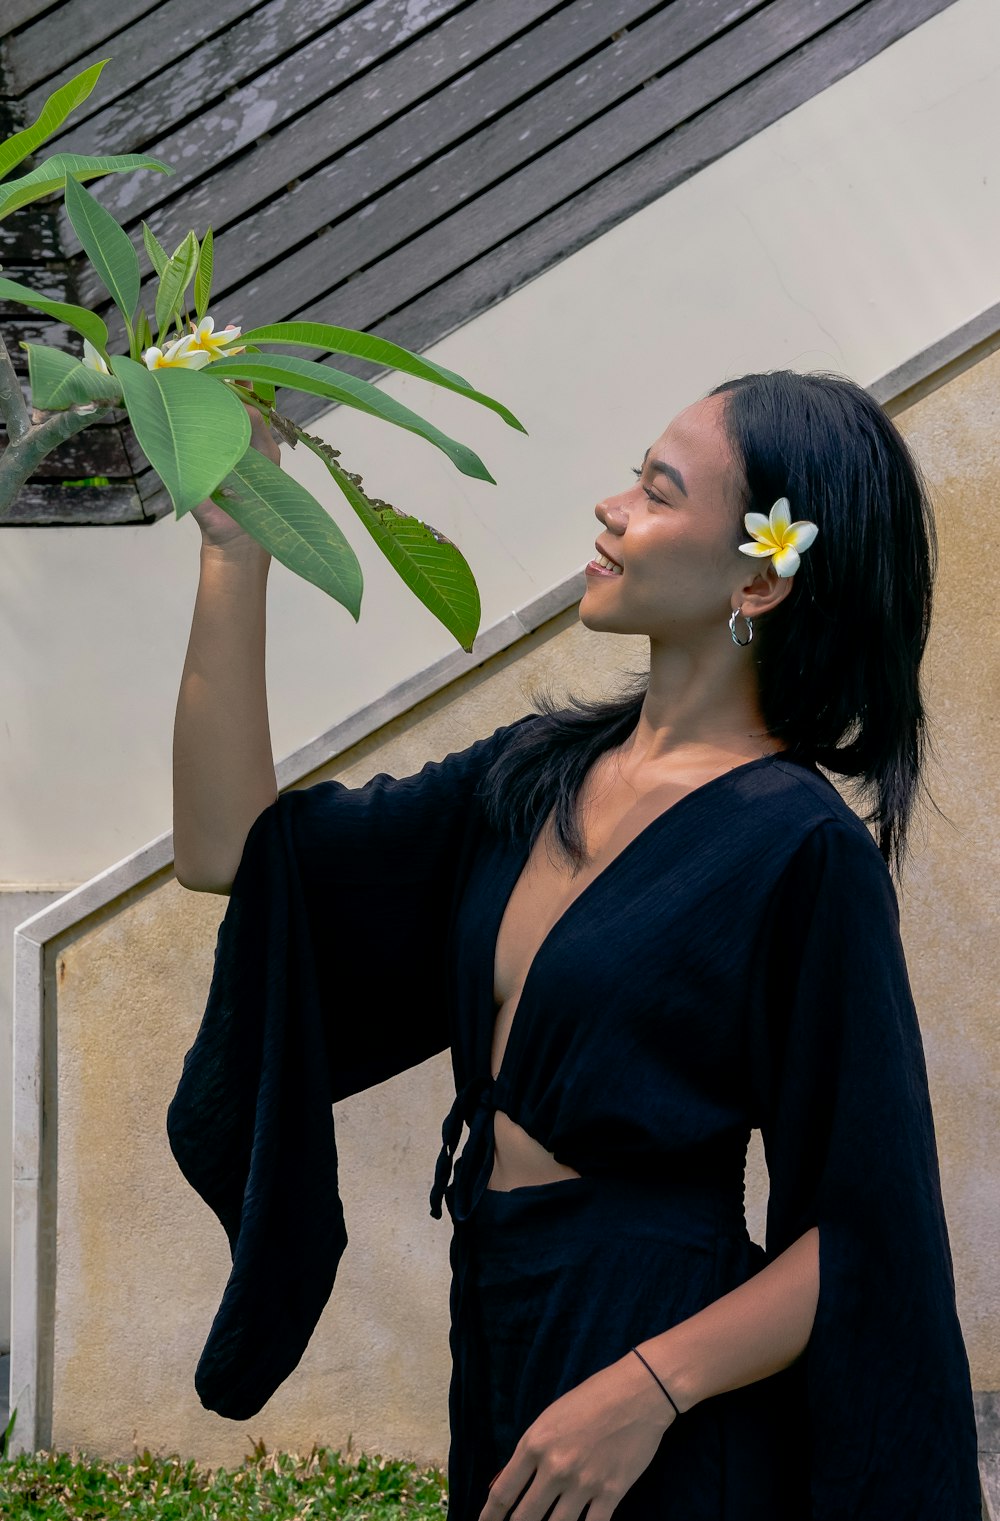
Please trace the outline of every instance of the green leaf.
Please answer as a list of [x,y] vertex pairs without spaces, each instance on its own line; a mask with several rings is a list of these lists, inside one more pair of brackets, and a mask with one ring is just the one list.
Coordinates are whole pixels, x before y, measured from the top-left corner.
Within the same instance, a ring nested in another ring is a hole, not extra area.
[[144,309],[140,308],[137,316],[135,328],[135,346],[140,354],[153,343],[152,333],[148,317]]
[[399,426],[424,438],[442,450],[463,474],[491,482],[493,478],[475,452],[451,438],[409,409],[368,382],[312,361],[283,356],[246,353],[212,362],[213,374],[258,380],[328,398]]
[[104,322],[97,314],[76,305],[50,300],[39,295],[28,287],[4,277],[0,277],[0,300],[13,302],[45,313],[68,325],[85,337],[107,358],[108,331]]
[[155,306],[155,315],[160,341],[174,316],[178,314],[184,302],[185,292],[195,272],[198,260],[198,245],[195,233],[190,231],[171,257],[160,279]]
[[25,343],[21,346],[28,352],[32,405],[40,410],[53,411],[91,403],[113,405],[121,399],[121,388],[116,379],[87,366],[73,356],[52,347]]
[[4,1459],[7,1457],[10,1444],[13,1434],[19,1408],[15,1407],[12,1412],[10,1418],[4,1431],[0,1437],[0,1459]]
[[212,493],[244,453],[250,441],[250,421],[245,407],[227,387],[196,371],[177,368],[149,371],[145,365],[119,355],[110,360],[113,372],[121,384],[126,408],[140,447],[166,487],[174,504],[177,519]]
[[214,243],[211,225],[209,225],[202,241],[194,287],[194,295],[197,319],[200,322],[206,314],[210,301],[214,267]]
[[151,265],[157,276],[161,278],[171,258],[167,253],[145,221],[142,221],[142,228],[144,245]]
[[90,96],[108,59],[104,59],[73,77],[47,98],[35,123],[0,143],[0,178],[2,178],[52,136],[76,107]]
[[129,237],[117,221],[84,186],[71,177],[67,180],[65,197],[67,213],[83,249],[125,320],[131,339],[132,321],[139,298],[140,272],[138,257]]
[[141,155],[122,155],[107,157],[95,157],[64,153],[46,160],[29,174],[0,185],[0,219],[27,204],[64,188],[68,178],[78,182],[113,173],[124,173],[139,169],[152,169],[160,172],[174,173],[170,167],[158,160]]
[[425,380],[456,392],[493,410],[511,426],[522,432],[527,432],[516,417],[499,402],[475,389],[461,376],[384,339],[346,328],[312,322],[296,322],[292,321],[258,327],[243,336],[251,343],[277,342],[354,355]]
[[361,567],[345,536],[328,513],[305,488],[254,448],[250,447],[213,495],[213,499],[229,513],[252,537],[297,575],[320,588],[348,610],[356,622],[360,611],[363,583]]
[[300,438],[322,459],[345,497],[392,566],[430,612],[452,633],[464,650],[471,653],[481,618],[480,596],[471,568],[455,544],[436,530],[414,518],[403,515],[389,504],[366,496],[359,483],[339,466],[335,451],[318,438],[298,430]]

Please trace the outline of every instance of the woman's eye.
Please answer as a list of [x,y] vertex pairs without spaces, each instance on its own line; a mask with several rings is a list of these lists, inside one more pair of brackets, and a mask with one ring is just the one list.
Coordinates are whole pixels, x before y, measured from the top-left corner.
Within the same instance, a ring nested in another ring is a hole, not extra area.
[[[644,493],[650,501],[662,505],[666,505],[663,499],[655,494],[649,487],[643,487]],[[637,478],[641,478],[643,473],[643,469],[639,467],[630,467],[633,473]]]

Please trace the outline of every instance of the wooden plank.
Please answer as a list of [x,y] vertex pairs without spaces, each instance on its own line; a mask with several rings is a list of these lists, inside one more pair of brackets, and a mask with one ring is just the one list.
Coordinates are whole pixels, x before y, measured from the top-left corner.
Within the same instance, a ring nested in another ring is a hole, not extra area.
[[133,485],[120,484],[97,488],[91,487],[67,488],[33,478],[22,489],[11,505],[7,516],[0,519],[0,530],[6,527],[61,527],[106,526],[139,523],[148,521]]
[[[81,68],[112,51],[116,34],[130,24],[154,10],[162,0],[116,0],[112,9],[102,0],[70,0],[55,12],[47,12],[9,38],[6,45],[6,67],[21,96],[77,60]],[[84,58],[96,48],[95,58]]]
[[[330,95],[333,80],[338,91],[415,36],[458,8],[462,0],[427,0],[415,14],[411,0],[371,0],[367,6],[346,16],[334,27],[246,83],[234,88],[222,98],[202,54],[215,48],[212,42],[191,60],[190,77],[193,88],[188,109],[196,111],[193,119],[150,142],[148,132],[162,133],[164,123],[178,120],[173,101],[159,106],[155,120],[145,111],[141,99],[128,97],[136,116],[136,134],[147,139],[143,149],[171,165],[177,171],[168,179],[163,176],[137,175],[115,176],[94,186],[95,193],[121,221],[145,215],[218,165],[221,152],[230,157],[253,144],[319,96]],[[422,70],[414,78],[412,62],[402,73],[409,78],[409,99],[426,92],[427,76]],[[253,38],[246,38],[236,66],[238,79],[244,79]],[[383,118],[401,108],[391,97],[380,102]],[[400,56],[405,60],[411,58],[412,42]],[[221,47],[227,46],[232,31],[218,40]],[[206,79],[212,79],[211,94],[206,102]]]
[[148,471],[143,479],[137,486],[142,503],[144,515],[154,521],[167,515],[175,516],[173,504],[167,491],[153,471]]
[[108,476],[117,482],[123,480],[133,485],[133,472],[123,446],[119,429],[114,424],[96,424],[68,440],[44,460],[36,473],[38,478],[56,480],[75,479],[91,476]]
[[59,211],[53,202],[45,204],[37,203],[22,208],[0,223],[0,261],[5,268],[15,264],[56,263],[63,260]]
[[[55,479],[75,479],[82,476],[102,475],[133,480],[134,470],[124,446],[122,435],[121,413],[113,413],[64,442],[43,460],[38,473],[43,476]],[[0,442],[6,446],[7,437],[4,425],[0,421]]]
[[[64,143],[53,142],[53,151],[101,152],[106,153],[121,151],[110,146],[98,123],[113,102],[137,87],[162,91],[163,74],[173,71],[168,67],[161,73],[160,62],[172,61],[178,50],[178,38],[183,38],[184,57],[173,68],[190,73],[192,56],[196,48],[243,17],[251,24],[246,0],[171,0],[161,0],[156,9],[115,35],[109,44],[111,61],[103,72],[95,93],[72,114],[73,130],[63,135]],[[93,56],[75,63],[25,95],[22,108],[26,119],[35,119],[49,93],[81,70],[87,64],[109,55],[100,43],[92,50]],[[77,147],[63,146],[70,136]],[[151,76],[151,60],[156,60],[155,73]]]
[[[229,285],[245,278],[260,245],[259,264],[275,255],[267,240],[269,228],[283,226],[282,249],[323,227],[499,114],[513,101],[534,91],[560,67],[569,67],[648,9],[648,0],[586,0],[528,27],[542,8],[533,0],[516,0],[508,6],[475,6],[443,24],[427,42],[435,51],[432,67],[406,55],[413,67],[432,75],[439,90],[352,146],[364,121],[364,100],[400,99],[392,79],[383,85],[385,67],[397,72],[396,60],[341,94],[331,97],[246,153],[235,165],[228,161],[184,196],[183,204],[166,204],[161,213],[173,247],[191,226],[234,224],[218,266]],[[247,237],[240,242],[239,228],[247,224]],[[233,256],[234,245],[245,257]],[[363,109],[355,111],[355,95]]]
[[[5,258],[0,251],[3,276],[28,287],[42,296],[55,301],[72,302],[77,300],[68,267],[56,265],[50,266],[34,263],[24,263],[15,258]],[[28,309],[14,303],[0,302],[0,321],[9,316],[23,315]],[[0,227],[0,250],[3,244],[2,231]]]
[[[390,314],[391,289],[386,289],[385,313],[367,323],[384,336],[415,350],[423,350],[679,184],[876,55],[916,27],[948,7],[952,0],[871,0],[863,7],[699,116],[514,237],[492,248],[488,255]],[[281,394],[282,408],[298,420],[316,417],[324,408],[312,399]],[[329,318],[329,304],[298,315]],[[357,314],[353,310],[340,315],[351,322]]]
[[20,345],[24,343],[42,344],[61,349],[82,358],[82,341],[73,330],[63,325],[50,321],[43,316],[33,317],[27,314],[27,308],[18,308],[18,317],[8,318],[0,314],[0,333],[6,346],[16,373],[23,378],[25,391],[27,392],[28,354]]
[[405,304],[581,191],[721,96],[775,62],[855,6],[855,0],[815,0],[805,9],[799,0],[777,0],[711,45],[666,71],[588,125],[351,278],[341,261],[341,247],[349,232],[345,222],[318,237],[241,288],[226,303],[227,320],[255,326],[286,302],[288,290],[316,293],[309,309],[315,311],[318,296],[327,314],[362,329],[385,314],[387,292],[396,307]]
[[[131,151],[225,96],[226,91],[296,50],[338,22],[359,0],[296,0],[291,8],[286,0],[271,0],[254,8],[233,0],[209,7],[203,0],[167,0],[156,13],[144,18],[132,30],[132,57],[119,51],[102,76],[98,105],[88,118],[75,112],[72,126],[52,143],[56,151],[113,153]],[[176,12],[181,23],[181,5],[184,14],[204,15],[196,46],[189,46],[186,35],[183,56],[177,57],[171,26]],[[163,66],[149,79],[149,58],[160,57]],[[113,94],[105,93],[105,79]],[[227,24],[216,27],[218,17]]]
[[56,13],[61,7],[60,0],[32,0],[4,0],[3,21],[5,39],[15,32],[29,23],[37,20],[43,15],[49,15],[56,25]]
[[[575,33],[576,57],[567,50],[562,13],[463,78],[454,89],[439,95],[257,213],[244,218],[216,240],[220,288],[251,279],[255,270],[280,258],[288,247],[328,227],[335,230],[335,264],[329,269],[330,283],[346,278],[475,196],[483,187],[500,180],[634,91],[646,72],[655,75],[761,7],[763,0],[677,0],[596,53],[591,50],[649,6],[623,3],[589,6],[579,14],[591,24]],[[398,177],[398,157],[408,140],[414,153],[429,157],[435,137],[454,140],[478,124],[482,129],[371,200],[387,180]],[[567,70],[544,88],[536,88],[550,50],[552,40],[561,45]],[[422,133],[410,117],[429,114]],[[521,104],[504,111],[521,94]],[[586,62],[571,67],[586,52]],[[378,141],[391,134],[391,144]]]

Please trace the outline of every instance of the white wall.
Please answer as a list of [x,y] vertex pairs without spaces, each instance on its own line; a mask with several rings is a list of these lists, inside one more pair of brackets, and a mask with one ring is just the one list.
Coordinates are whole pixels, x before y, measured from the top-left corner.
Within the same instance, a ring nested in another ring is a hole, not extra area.
[[[846,78],[434,347],[431,355],[505,401],[530,429],[527,439],[459,398],[395,377],[385,387],[480,451],[500,485],[466,481],[428,444],[339,410],[319,425],[378,494],[434,524],[460,544],[481,583],[485,627],[586,562],[597,530],[592,505],[618,486],[671,415],[724,377],[766,367],[833,368],[870,383],[1000,299],[1000,178],[994,158],[1000,135],[1000,8],[994,0],[960,0]],[[171,728],[197,578],[199,533],[195,523],[167,518],[149,528],[2,529],[0,549],[0,887],[82,882],[171,827]],[[274,754],[279,759],[455,645],[405,589],[322,479],[317,461],[284,451],[286,467],[322,495],[360,552],[367,579],[361,623],[276,564],[270,579],[268,677]],[[0,1154],[0,1252],[6,1253],[3,1160]],[[0,988],[0,1030],[9,1031],[9,982]]]
[[[430,353],[508,402],[530,430],[528,439],[458,397],[397,377],[386,386],[481,451],[500,485],[467,481],[429,444],[337,410],[324,426],[378,493],[417,513],[459,541],[481,580],[486,624],[585,563],[595,534],[593,502],[621,484],[651,438],[675,411],[720,379],[758,366],[838,367],[867,383],[999,299],[1000,6],[993,0],[956,0],[955,4],[846,78],[442,342]],[[170,827],[170,731],[197,577],[198,526],[169,517],[150,527],[1,530],[0,552],[0,884],[82,881]],[[273,742],[279,758],[454,644],[367,546],[367,536],[327,486],[318,462],[285,450],[287,468],[317,487],[366,557],[368,588],[360,626],[316,589],[274,566],[269,597],[269,667]],[[330,652],[323,669],[314,670],[316,644]]]

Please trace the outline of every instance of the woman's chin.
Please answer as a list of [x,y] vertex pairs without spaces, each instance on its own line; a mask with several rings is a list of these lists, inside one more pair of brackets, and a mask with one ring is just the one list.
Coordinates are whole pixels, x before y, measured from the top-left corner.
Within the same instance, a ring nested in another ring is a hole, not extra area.
[[625,627],[621,615],[616,616],[613,609],[602,609],[596,605],[596,599],[588,597],[586,591],[578,607],[579,621],[590,630],[596,632],[621,633],[641,632],[633,628]]

